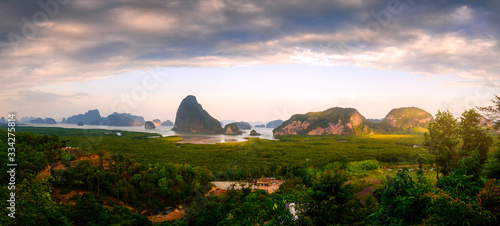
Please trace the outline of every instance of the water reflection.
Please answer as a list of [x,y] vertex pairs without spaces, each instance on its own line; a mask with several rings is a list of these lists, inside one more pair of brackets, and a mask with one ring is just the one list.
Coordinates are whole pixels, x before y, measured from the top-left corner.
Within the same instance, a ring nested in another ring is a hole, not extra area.
[[[229,135],[219,134],[215,135],[211,134],[203,134],[183,133],[172,131],[172,126],[160,126],[155,129],[146,129],[142,126],[112,126],[90,125],[78,126],[75,124],[35,124],[29,123],[25,126],[42,127],[56,127],[65,128],[88,129],[100,129],[116,131],[128,131],[137,132],[157,133],[162,135],[163,137],[168,136],[179,136],[184,139],[178,143],[188,143],[209,144],[246,141],[245,137],[257,137],[263,139],[275,140],[271,128],[263,128],[255,127],[253,128],[256,132],[262,134],[259,136],[249,136],[251,130],[242,130],[244,135]],[[122,134],[120,132],[116,132],[118,136]]]

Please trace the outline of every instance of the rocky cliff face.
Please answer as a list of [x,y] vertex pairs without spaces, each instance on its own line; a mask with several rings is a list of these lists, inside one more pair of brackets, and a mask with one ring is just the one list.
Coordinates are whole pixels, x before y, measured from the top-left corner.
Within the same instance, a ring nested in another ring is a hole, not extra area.
[[200,133],[221,134],[224,132],[220,122],[216,119],[209,115],[209,113],[202,108],[202,107],[197,101],[195,96],[190,95],[183,99],[178,109],[174,126],[172,130],[177,131]]
[[156,128],[154,123],[151,121],[146,121],[145,124],[145,129],[155,129]]
[[41,118],[36,118],[38,119],[30,120],[29,123],[45,123],[45,121]]
[[161,120],[159,119],[156,119],[152,120],[152,122],[155,126],[156,127],[161,126]]
[[278,127],[273,130],[273,135],[320,135],[324,134],[345,135],[349,135],[367,133],[373,133],[373,130],[367,125],[367,121],[356,109],[350,108],[340,108],[331,108],[322,112],[312,112],[305,114],[298,114],[293,116]]
[[400,129],[404,129],[414,127],[421,127],[434,120],[432,115],[424,110],[414,107],[409,107],[405,108],[400,108],[392,109],[386,116],[381,123],[392,127]]
[[247,122],[246,122],[240,121],[242,122],[235,122],[235,123],[238,127],[239,129],[244,130],[249,130],[253,127]]
[[76,124],[79,122],[81,122],[85,124],[99,124],[99,123],[102,118],[98,110],[96,109],[92,110],[90,110],[84,114],[82,114],[74,115],[66,119],[66,123],[71,124]]
[[36,120],[38,118],[30,116],[25,116],[24,118],[23,116],[19,122],[20,123],[28,123],[32,120]]
[[227,124],[224,128],[224,134],[229,135],[241,135],[242,133],[239,129],[236,123],[229,123],[231,124]]
[[39,118],[35,118],[37,119],[34,119],[28,122],[31,123],[47,124],[56,124],[56,121],[54,119],[50,118],[44,118],[46,119]]
[[44,123],[47,124],[57,124],[55,120],[52,118],[45,118]]
[[282,120],[275,120],[273,121],[269,121],[271,122],[267,123],[266,128],[275,128],[280,126],[284,121]]
[[173,126],[174,125],[173,122],[172,122],[169,120],[165,121],[160,125],[165,126]]
[[120,113],[114,112],[113,114],[109,115],[105,118],[102,118],[98,123],[98,125],[117,126],[141,126],[145,124],[145,120],[142,116],[138,116],[132,115],[128,113]]
[[259,136],[262,134],[255,132],[257,131],[253,130],[250,132],[250,136]]

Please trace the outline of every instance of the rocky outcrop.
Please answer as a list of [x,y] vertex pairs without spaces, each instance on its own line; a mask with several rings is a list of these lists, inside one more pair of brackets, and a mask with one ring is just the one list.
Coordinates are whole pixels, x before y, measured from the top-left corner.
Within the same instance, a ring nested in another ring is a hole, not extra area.
[[263,128],[267,127],[263,124],[259,125],[255,125],[256,128]]
[[88,124],[99,125],[102,119],[102,118],[98,110],[96,109],[92,110],[90,110],[84,114],[80,114],[71,116],[72,117],[67,118],[66,123],[71,124],[76,124],[79,122],[83,122],[81,123]]
[[20,123],[29,123],[30,121],[38,119],[35,117],[29,116],[25,116],[24,118],[23,116],[19,122]]
[[82,126],[85,125],[81,122],[78,122],[77,125],[78,126]]
[[174,125],[173,122],[172,122],[169,120],[165,121],[160,125],[165,126],[173,126]]
[[132,115],[128,113],[120,113],[114,112],[113,114],[109,115],[105,118],[102,118],[98,123],[98,125],[117,126],[141,126],[145,124],[145,120],[142,116],[138,116]]
[[8,121],[4,118],[6,117],[1,117],[0,120],[0,124],[6,124],[7,122]]
[[237,121],[233,120],[220,120],[222,128],[223,127],[226,125]]
[[67,123],[67,119],[64,117],[63,116],[61,123]]
[[480,118],[480,125],[484,127],[493,128],[494,128],[494,123],[491,121],[490,121],[484,117],[482,115]]
[[284,121],[282,120],[275,120],[273,121],[269,121],[271,122],[267,123],[266,128],[276,128],[280,126]]
[[259,136],[262,134],[255,132],[257,131],[253,130],[250,132],[250,136]]
[[231,124],[227,124],[224,128],[224,134],[229,135],[241,135],[242,133],[239,129],[236,123],[229,123]]
[[55,120],[52,118],[45,118],[44,123],[47,124],[57,124]]
[[195,96],[190,95],[183,99],[178,109],[174,126],[172,130],[177,131],[199,133],[222,134],[224,131],[219,121],[211,116],[208,112],[204,110],[202,106],[197,101]]
[[151,121],[146,121],[144,125],[145,127],[145,129],[154,129],[156,128],[154,123]]
[[405,129],[415,127],[422,127],[426,125],[430,122],[434,120],[432,115],[426,111],[416,107],[408,107],[404,108],[400,108],[392,109],[386,116],[381,123],[394,128],[401,129]]
[[243,121],[239,122],[235,122],[235,123],[241,131],[242,130],[248,130],[252,129],[252,127],[248,122],[244,122]]
[[294,115],[288,120],[284,122],[278,127],[273,130],[273,135],[320,135],[324,134],[345,135],[350,135],[368,133],[373,133],[373,129],[369,127],[369,123],[356,109],[350,108],[343,108],[335,107],[322,112],[312,112],[305,114],[300,114]]
[[155,127],[161,126],[161,124],[162,124],[160,119],[153,119],[152,122],[153,123]]
[[31,123],[40,123],[41,124],[46,122],[41,118],[37,118],[28,122]]
[[31,123],[47,124],[56,124],[56,121],[54,119],[50,118],[44,118],[46,119],[39,118],[35,118],[37,119],[34,119],[28,122]]

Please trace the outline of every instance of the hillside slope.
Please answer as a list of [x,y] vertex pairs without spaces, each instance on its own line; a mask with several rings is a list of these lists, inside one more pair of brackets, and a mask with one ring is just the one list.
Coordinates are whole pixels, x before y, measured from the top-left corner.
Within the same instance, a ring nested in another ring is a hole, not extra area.
[[370,123],[354,108],[345,108],[336,107],[320,112],[310,112],[306,114],[297,114],[293,116],[278,127],[273,130],[273,135],[320,135],[324,134],[345,135],[350,135],[372,133],[374,132],[369,126]]

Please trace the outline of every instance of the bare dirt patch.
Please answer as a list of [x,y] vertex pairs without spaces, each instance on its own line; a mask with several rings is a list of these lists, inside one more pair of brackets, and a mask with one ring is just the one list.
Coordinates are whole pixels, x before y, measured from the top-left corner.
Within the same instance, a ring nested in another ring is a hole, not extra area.
[[156,215],[148,216],[148,219],[154,224],[158,224],[162,222],[169,221],[173,220],[182,219],[184,214],[185,214],[185,210],[177,210],[165,215]]

